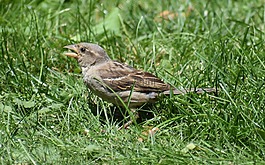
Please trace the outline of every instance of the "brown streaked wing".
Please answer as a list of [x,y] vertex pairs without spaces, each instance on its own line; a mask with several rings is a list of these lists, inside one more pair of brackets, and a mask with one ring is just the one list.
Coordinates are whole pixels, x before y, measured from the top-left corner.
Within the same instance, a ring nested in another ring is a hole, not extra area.
[[162,81],[158,78],[150,73],[137,70],[127,65],[116,62],[110,62],[101,69],[99,69],[100,74],[103,81],[106,85],[110,87],[116,92],[130,90],[134,85],[134,91],[147,93],[152,92],[162,92],[170,89],[170,86]]

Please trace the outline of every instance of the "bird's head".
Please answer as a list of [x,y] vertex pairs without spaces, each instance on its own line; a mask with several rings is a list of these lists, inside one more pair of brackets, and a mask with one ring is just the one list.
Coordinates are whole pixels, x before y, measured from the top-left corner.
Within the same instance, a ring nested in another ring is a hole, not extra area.
[[64,48],[70,49],[71,51],[72,52],[63,53],[67,56],[75,58],[80,63],[78,64],[82,67],[90,67],[94,65],[100,64],[104,62],[106,62],[110,59],[106,52],[105,52],[103,48],[96,44],[90,43],[80,43],[76,44],[64,46]]

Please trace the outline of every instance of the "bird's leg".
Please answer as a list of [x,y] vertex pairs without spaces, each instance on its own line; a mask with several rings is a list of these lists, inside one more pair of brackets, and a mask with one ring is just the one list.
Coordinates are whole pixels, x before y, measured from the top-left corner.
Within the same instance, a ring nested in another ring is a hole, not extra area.
[[131,119],[123,125],[122,126],[118,128],[118,130],[125,129],[127,129],[133,122],[137,122],[136,121],[139,117],[139,115],[137,111],[135,110],[131,110],[133,114],[132,113],[132,117],[130,114],[130,117]]

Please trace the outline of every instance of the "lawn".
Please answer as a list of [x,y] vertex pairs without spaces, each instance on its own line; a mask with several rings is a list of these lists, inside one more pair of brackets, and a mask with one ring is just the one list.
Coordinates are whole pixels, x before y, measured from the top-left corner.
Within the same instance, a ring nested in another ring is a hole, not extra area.
[[[84,0],[37,0],[33,1],[25,0],[0,0],[0,41],[1,45],[0,56],[0,164],[232,164],[265,164],[265,45],[265,5],[263,0],[250,1],[246,0],[237,1],[227,0],[214,1],[178,0],[155,1],[111,0],[106,1]],[[153,106],[139,108],[152,114],[152,117],[132,125],[128,129],[118,130],[119,123],[110,112],[123,110],[103,101],[88,90],[83,82],[79,66],[75,59],[70,59],[62,54],[66,51],[63,46],[80,42],[90,42],[99,44],[106,50],[111,58],[145,71],[150,72],[175,87],[191,88],[196,87],[211,87],[218,88],[218,94],[189,94],[163,98]]]

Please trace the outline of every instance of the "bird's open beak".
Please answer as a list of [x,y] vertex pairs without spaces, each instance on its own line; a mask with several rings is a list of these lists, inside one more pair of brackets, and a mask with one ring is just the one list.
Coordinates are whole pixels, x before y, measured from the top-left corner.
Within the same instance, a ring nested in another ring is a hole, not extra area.
[[76,45],[68,45],[63,47],[66,48],[73,51],[74,52],[68,52],[64,53],[64,55],[74,58],[78,59],[79,57],[77,53],[78,51]]

